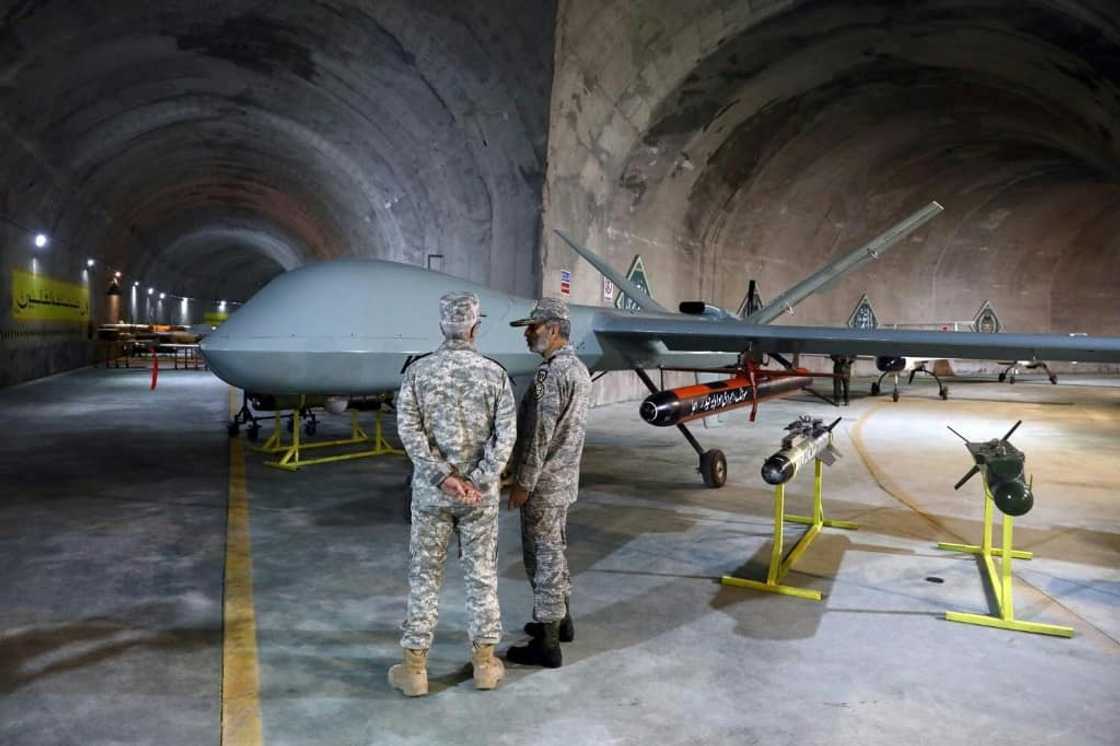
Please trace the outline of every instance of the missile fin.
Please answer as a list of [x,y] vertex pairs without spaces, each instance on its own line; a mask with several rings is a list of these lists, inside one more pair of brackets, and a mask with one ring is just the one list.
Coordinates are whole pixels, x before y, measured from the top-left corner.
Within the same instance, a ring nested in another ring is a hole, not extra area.
[[1003,442],[1007,442],[1011,436],[1018,428],[1022,424],[1022,420],[1018,420],[1012,427],[1002,439]]
[[955,491],[965,484],[965,483],[979,472],[979,467],[974,465],[954,486]]

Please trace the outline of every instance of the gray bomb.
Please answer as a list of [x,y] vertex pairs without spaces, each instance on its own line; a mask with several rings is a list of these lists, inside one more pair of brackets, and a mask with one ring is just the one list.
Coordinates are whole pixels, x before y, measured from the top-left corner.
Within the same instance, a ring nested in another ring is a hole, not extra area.
[[760,472],[765,482],[774,485],[781,485],[791,480],[802,466],[818,459],[831,466],[840,455],[832,444],[832,430],[843,418],[838,418],[829,425],[825,426],[822,419],[815,419],[809,416],[803,416],[786,426],[788,433],[782,440],[781,450],[766,459]]

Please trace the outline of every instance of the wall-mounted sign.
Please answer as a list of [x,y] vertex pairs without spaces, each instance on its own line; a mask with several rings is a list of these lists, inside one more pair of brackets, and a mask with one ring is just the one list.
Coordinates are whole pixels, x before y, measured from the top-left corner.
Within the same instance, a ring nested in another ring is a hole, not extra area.
[[559,292],[565,296],[570,296],[572,289],[572,275],[571,271],[565,270],[561,270],[560,273]]
[[973,320],[973,331],[983,333],[999,333],[1002,327],[1002,325],[995,312],[990,301],[985,301],[980,308]]
[[[652,299],[652,293],[648,277],[646,273],[642,259],[640,255],[635,255],[634,259],[627,274],[627,279],[643,291]],[[623,293],[619,292],[615,301],[615,307],[627,311],[635,311],[640,310],[640,306]]]
[[879,323],[876,315],[873,309],[867,294],[864,293],[850,315],[847,324],[848,327],[858,329],[874,329],[878,327]]
[[613,302],[615,295],[615,284],[609,279],[603,276],[602,281],[602,300],[605,302]]
[[12,318],[17,321],[52,321],[83,324],[90,321],[90,292],[88,284],[71,283],[41,275],[12,269]]

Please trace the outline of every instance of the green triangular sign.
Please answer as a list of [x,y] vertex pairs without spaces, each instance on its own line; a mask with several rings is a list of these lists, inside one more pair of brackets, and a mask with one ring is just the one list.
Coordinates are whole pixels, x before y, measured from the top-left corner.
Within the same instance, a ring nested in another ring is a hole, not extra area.
[[[627,273],[627,279],[636,286],[642,290],[652,299],[652,294],[643,261],[640,255],[636,255]],[[640,306],[623,293],[619,292],[614,303],[616,308],[627,311],[640,311]]]
[[858,329],[874,329],[878,327],[879,323],[868,296],[865,292],[853,310],[847,322],[847,327]]

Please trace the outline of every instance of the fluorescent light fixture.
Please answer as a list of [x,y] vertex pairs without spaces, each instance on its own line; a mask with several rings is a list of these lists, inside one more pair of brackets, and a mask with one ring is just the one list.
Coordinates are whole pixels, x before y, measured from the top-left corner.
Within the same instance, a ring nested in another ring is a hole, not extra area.
[[38,248],[42,248],[46,247],[49,242],[48,237],[42,233],[37,233],[34,238],[34,245]]
[[114,272],[114,277],[119,279],[122,275],[123,274],[119,271],[115,271],[117,272]]
[[147,291],[148,296],[149,295],[151,295],[154,293],[154,289],[153,287],[149,287]]
[[161,292],[159,295],[159,299],[161,300],[165,299],[165,293]]
[[86,263],[87,267],[93,267],[95,263],[95,259],[89,258]]

